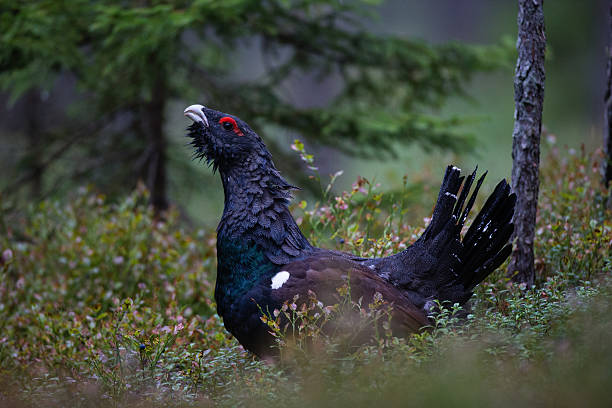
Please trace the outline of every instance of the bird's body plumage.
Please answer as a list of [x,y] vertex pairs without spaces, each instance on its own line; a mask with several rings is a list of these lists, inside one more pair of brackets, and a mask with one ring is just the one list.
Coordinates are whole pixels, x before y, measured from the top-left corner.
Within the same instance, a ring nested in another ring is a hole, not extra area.
[[260,137],[238,118],[195,104],[184,112],[195,122],[188,128],[197,156],[204,158],[221,174],[225,195],[225,206],[217,231],[217,248],[218,268],[215,296],[219,315],[223,317],[226,328],[249,350],[260,356],[270,354],[273,340],[261,318],[261,312],[271,312],[296,295],[306,300],[311,290],[323,302],[334,302],[337,288],[350,281],[351,296],[371,300],[376,293],[392,305],[394,326],[404,332],[413,332],[428,324],[427,315],[435,300],[464,303],[470,298],[473,289],[508,257],[511,247],[507,242],[513,230],[511,221],[515,198],[506,182],[501,181],[462,239],[460,234],[483,178],[479,180],[471,198],[468,194],[476,172],[464,180],[459,170],[451,165],[447,169],[431,222],[421,237],[404,251],[386,258],[366,259],[343,253],[313,247],[304,236],[290,213],[288,206],[293,186],[284,180],[272,162],[271,156]]

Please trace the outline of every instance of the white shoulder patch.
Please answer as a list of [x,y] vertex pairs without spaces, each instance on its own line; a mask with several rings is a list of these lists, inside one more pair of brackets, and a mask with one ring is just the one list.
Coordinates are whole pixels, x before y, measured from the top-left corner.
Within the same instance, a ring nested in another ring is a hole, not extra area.
[[271,282],[271,289],[278,289],[289,279],[290,275],[291,274],[287,271],[281,271],[272,277]]

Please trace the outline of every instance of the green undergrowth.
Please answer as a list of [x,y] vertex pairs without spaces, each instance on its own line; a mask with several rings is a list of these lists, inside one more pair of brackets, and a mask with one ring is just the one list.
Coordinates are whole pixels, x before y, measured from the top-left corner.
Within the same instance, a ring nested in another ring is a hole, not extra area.
[[[611,406],[609,387],[612,382],[612,221],[603,204],[606,193],[600,185],[597,170],[600,154],[560,153],[553,146],[543,168],[536,240],[537,286],[530,289],[508,282],[503,267],[479,287],[468,310],[444,304],[432,319],[432,326],[407,338],[394,337],[389,326],[389,306],[382,298],[350,300],[350,287],[339,288],[339,304],[323,305],[314,293],[307,299],[290,299],[282,309],[263,317],[277,338],[281,353],[280,361],[261,361],[246,352],[224,329],[212,299],[216,263],[214,230],[192,230],[172,211],[158,219],[147,206],[147,193],[142,188],[117,203],[92,190],[82,188],[62,202],[46,201],[15,212],[0,213],[0,406],[313,406],[516,406],[523,404],[546,406]],[[405,248],[423,229],[422,217],[429,211],[419,203],[433,202],[436,195],[424,193],[406,183],[405,191],[384,194],[383,188],[361,177],[349,191],[335,195],[325,182],[319,202],[296,202],[294,212],[307,236],[316,244],[369,256],[383,256]],[[315,165],[300,143],[294,145],[310,166]]]

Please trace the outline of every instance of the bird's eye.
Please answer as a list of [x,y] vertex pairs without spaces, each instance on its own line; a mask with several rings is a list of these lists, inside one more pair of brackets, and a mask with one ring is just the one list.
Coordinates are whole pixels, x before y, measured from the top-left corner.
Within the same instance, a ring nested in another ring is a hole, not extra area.
[[233,118],[226,116],[227,117],[222,117],[219,121],[219,122],[223,128],[224,129],[229,131],[232,130],[236,130],[237,128],[237,124],[235,120]]
[[232,131],[237,134],[237,135],[242,136],[244,135],[240,129],[239,129],[235,119],[226,116],[220,119],[219,122],[224,130],[228,131]]

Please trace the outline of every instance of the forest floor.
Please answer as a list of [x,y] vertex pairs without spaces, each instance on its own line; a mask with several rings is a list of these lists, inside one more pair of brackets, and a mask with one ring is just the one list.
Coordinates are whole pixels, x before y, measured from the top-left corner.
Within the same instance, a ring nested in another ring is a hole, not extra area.
[[[387,330],[372,336],[369,342],[357,348],[348,345],[348,338],[387,314],[383,306],[367,299],[360,304],[347,301],[339,291],[339,306],[311,303],[309,308],[281,311],[292,318],[296,341],[287,341],[282,328],[275,327],[282,347],[280,362],[263,362],[246,352],[226,331],[215,311],[213,296],[216,263],[214,230],[191,229],[173,210],[160,220],[147,205],[147,192],[140,188],[121,200],[110,200],[90,188],[82,188],[64,201],[46,201],[18,211],[0,212],[0,406],[281,406],[450,406],[610,406],[612,377],[612,214],[602,206],[607,193],[599,183],[598,153],[560,152],[552,148],[543,170],[535,247],[538,284],[530,289],[512,283],[505,277],[505,265],[478,288],[466,318],[456,305],[446,305],[432,319],[432,328],[402,339]],[[384,256],[407,247],[423,229],[423,220],[435,199],[435,180],[405,185],[403,191],[383,192],[382,188],[360,177],[349,190],[336,195],[323,186],[321,200],[295,203],[294,213],[307,237],[316,245],[357,253],[366,256]],[[331,315],[344,308],[359,309],[363,320],[348,333],[332,337],[320,331],[314,322],[324,313]]]

